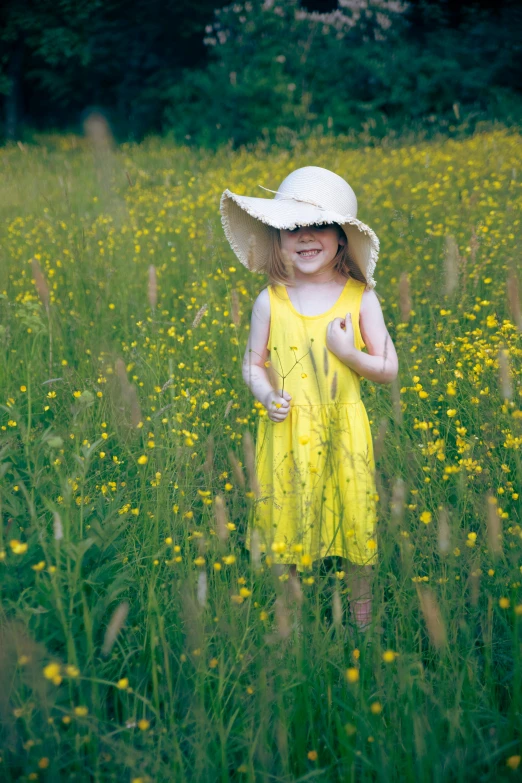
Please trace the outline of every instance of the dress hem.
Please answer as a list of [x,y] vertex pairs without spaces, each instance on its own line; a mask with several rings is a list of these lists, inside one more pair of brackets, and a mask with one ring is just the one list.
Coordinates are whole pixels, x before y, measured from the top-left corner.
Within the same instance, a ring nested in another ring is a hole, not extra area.
[[[320,560],[326,559],[328,557],[341,557],[356,565],[375,565],[379,560],[378,553],[375,553],[370,557],[366,559],[353,559],[344,551],[337,549],[330,550],[326,553],[312,559],[312,564],[316,563]],[[303,566],[298,562],[297,562],[299,554],[302,555],[304,553],[296,553],[296,557],[283,559],[279,558],[272,564],[277,565],[296,565],[297,571],[301,572],[309,570],[311,566]],[[260,547],[260,553],[264,556],[270,553]],[[251,548],[249,545],[245,544],[247,551],[251,552]]]

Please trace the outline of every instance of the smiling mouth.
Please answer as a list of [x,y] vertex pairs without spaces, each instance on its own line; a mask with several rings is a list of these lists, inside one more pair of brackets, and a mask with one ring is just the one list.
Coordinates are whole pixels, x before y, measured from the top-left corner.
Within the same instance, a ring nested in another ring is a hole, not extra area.
[[297,251],[298,255],[305,258],[312,258],[318,255],[318,254],[322,251],[317,249],[313,249],[311,250],[307,250]]

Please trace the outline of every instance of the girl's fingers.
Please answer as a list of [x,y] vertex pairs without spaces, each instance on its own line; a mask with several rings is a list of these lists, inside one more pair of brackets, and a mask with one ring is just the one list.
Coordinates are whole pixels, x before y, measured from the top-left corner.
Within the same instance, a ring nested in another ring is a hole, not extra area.
[[289,413],[290,407],[289,400],[292,399],[291,395],[285,390],[279,389],[275,399],[272,400],[268,410],[268,415],[271,420],[275,422],[280,422],[284,420]]
[[274,411],[270,412],[269,417],[274,421],[281,421],[285,419],[288,413],[288,411],[281,412],[279,411]]

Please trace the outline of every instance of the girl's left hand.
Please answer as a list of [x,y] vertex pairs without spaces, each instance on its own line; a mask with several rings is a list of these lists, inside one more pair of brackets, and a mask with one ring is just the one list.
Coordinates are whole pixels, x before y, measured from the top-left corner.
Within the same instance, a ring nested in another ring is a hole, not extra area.
[[326,339],[326,343],[328,348],[343,361],[350,357],[355,351],[354,332],[351,317],[351,313],[347,313],[345,319],[337,318],[333,319],[327,326]]

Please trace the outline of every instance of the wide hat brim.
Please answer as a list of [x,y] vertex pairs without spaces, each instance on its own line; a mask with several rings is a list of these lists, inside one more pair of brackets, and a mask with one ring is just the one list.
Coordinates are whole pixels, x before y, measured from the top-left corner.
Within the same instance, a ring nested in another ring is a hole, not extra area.
[[226,189],[221,196],[220,205],[221,218],[224,232],[234,252],[241,263],[252,271],[262,273],[266,271],[269,253],[270,227],[278,229],[292,229],[298,226],[335,223],[341,227],[347,236],[349,254],[364,276],[368,288],[374,288],[376,284],[373,275],[379,255],[379,239],[371,228],[352,215],[342,215],[336,212],[324,209],[317,205],[291,198],[264,198],[241,196]]

